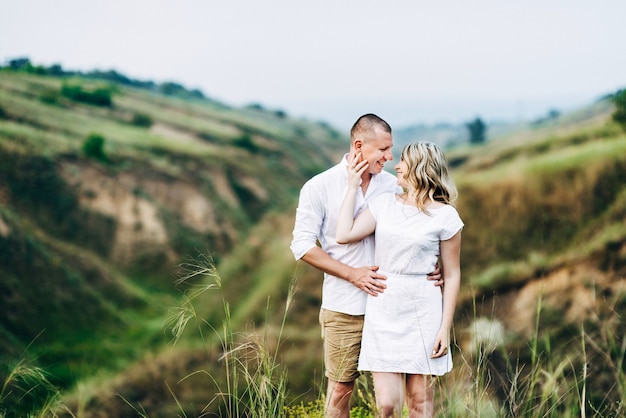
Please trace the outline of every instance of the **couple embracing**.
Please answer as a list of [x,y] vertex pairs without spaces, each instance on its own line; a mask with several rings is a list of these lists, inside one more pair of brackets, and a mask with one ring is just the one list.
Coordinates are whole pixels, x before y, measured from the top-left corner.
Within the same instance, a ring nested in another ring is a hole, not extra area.
[[458,195],[444,155],[439,146],[426,142],[411,143],[403,149],[399,163],[395,167],[397,177],[383,170],[384,163],[392,160],[392,131],[388,123],[374,114],[365,114],[356,121],[350,132],[350,151],[339,164],[315,176],[304,185],[300,193],[291,248],[296,259],[301,259],[324,272],[320,321],[324,346],[324,362],[328,381],[325,416],[348,418],[354,384],[361,371],[372,372],[378,414],[383,417],[400,417],[405,401],[411,417],[433,417],[434,379],[452,369],[449,335],[460,284],[460,256],[462,221],[452,203]]

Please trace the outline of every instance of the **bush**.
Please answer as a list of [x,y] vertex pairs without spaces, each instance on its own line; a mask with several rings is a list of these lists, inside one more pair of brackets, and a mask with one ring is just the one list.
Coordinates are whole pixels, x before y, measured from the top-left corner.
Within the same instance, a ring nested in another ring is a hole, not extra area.
[[251,137],[247,134],[244,134],[240,137],[239,137],[233,141],[233,144],[238,147],[249,151],[253,153],[259,152],[258,151],[258,147],[254,142]]
[[39,97],[40,101],[44,103],[53,105],[58,104],[58,102],[60,95],[58,91],[53,89],[46,89],[40,93]]
[[111,88],[105,87],[98,87],[92,90],[84,89],[82,85],[67,84],[63,84],[61,91],[61,95],[75,101],[104,107],[112,107],[112,92]]
[[87,157],[103,162],[107,162],[108,159],[104,151],[105,138],[100,135],[96,134],[90,134],[84,142],[82,148],[83,152]]
[[186,92],[185,87],[180,84],[175,82],[165,82],[161,84],[159,88],[161,92],[162,93],[166,95],[173,96],[177,95],[184,96],[185,90]]
[[626,131],[626,89],[624,89],[619,91],[614,95],[612,99],[616,107],[616,109],[612,116],[613,120],[621,126]]
[[141,113],[134,113],[131,123],[136,126],[148,128],[152,126],[153,122],[152,118],[148,115]]

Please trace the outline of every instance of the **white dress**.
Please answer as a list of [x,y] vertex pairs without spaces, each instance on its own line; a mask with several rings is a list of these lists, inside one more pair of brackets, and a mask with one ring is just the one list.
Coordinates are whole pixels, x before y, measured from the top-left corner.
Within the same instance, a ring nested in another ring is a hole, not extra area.
[[442,320],[442,289],[426,279],[426,275],[433,271],[440,253],[439,242],[451,238],[464,226],[454,206],[448,205],[429,210],[430,216],[413,206],[405,205],[399,201],[394,193],[387,193],[370,202],[369,207],[377,222],[375,236],[376,250],[375,257],[380,273],[387,276],[385,291],[376,297],[368,296],[358,370],[434,375],[443,375],[452,369],[451,354],[435,359],[431,358],[435,339]]

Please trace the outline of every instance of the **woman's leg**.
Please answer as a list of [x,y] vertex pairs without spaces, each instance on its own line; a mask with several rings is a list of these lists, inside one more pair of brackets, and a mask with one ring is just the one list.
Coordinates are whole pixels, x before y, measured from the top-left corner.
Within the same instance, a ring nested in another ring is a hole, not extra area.
[[400,418],[402,415],[402,411],[404,400],[404,374],[398,373],[376,372],[372,372],[374,384],[375,395],[379,416],[383,418]]
[[406,380],[406,389],[407,403],[409,410],[409,417],[414,418],[433,417],[434,411],[434,379],[428,375],[408,374]]

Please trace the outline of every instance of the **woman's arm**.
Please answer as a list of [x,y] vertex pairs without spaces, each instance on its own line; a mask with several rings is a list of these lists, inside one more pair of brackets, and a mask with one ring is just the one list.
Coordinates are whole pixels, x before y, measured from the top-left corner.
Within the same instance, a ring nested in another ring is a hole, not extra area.
[[450,330],[452,326],[454,313],[460,288],[460,276],[461,278],[460,265],[461,231],[458,231],[452,238],[440,242],[440,249],[443,271],[444,282],[445,284],[443,291],[443,311],[442,322],[436,338],[433,350],[433,358],[440,357],[446,354],[450,343]]
[[360,153],[352,159],[353,162],[348,165],[348,187],[337,219],[336,238],[337,243],[342,244],[357,241],[369,235],[375,230],[376,222],[368,207],[354,220],[354,209],[356,198],[356,194],[360,188],[361,176],[368,167],[367,161],[362,161],[357,164]]

